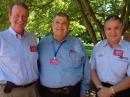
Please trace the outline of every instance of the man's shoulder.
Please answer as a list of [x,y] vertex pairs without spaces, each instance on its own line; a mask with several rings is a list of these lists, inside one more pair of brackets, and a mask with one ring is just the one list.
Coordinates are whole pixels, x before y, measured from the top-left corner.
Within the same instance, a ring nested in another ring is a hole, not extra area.
[[122,40],[123,44],[129,44],[130,46],[130,41],[124,40]]
[[80,42],[80,39],[77,37],[69,35],[67,39],[72,42]]
[[80,38],[73,36],[68,36],[67,44],[72,47],[76,47],[76,48],[80,49],[84,48],[83,44],[80,39]]
[[26,37],[26,39],[31,39],[36,40],[37,38],[33,33],[25,31],[24,33]]
[[47,43],[51,41],[51,35],[47,36],[44,36],[43,39],[42,37],[39,43],[39,44],[43,43],[41,44],[45,43],[47,44]]
[[100,41],[95,45],[95,48],[99,48],[99,49],[105,46],[106,44],[107,46],[107,40],[105,39]]
[[105,39],[106,40],[101,40],[97,42],[96,46],[101,46],[106,44],[107,40]]
[[51,35],[47,35],[49,36],[45,36],[41,38],[41,41],[46,41],[51,39]]
[[8,31],[8,29],[5,30],[0,32],[0,36],[6,35]]
[[30,32],[25,31],[24,33],[28,36],[35,36]]
[[130,42],[126,40],[122,40],[122,42],[121,42],[123,47],[127,47],[130,48]]
[[68,38],[73,39],[78,39],[80,38],[70,35],[68,35]]

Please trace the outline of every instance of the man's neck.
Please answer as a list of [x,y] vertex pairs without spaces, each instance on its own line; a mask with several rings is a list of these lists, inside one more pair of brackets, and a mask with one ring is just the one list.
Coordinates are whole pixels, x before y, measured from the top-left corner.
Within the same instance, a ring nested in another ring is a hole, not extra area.
[[66,37],[57,37],[53,35],[54,40],[58,41],[56,42],[60,42],[64,41]]
[[120,43],[118,42],[116,43],[109,43],[110,47],[113,48],[118,47],[116,46]]

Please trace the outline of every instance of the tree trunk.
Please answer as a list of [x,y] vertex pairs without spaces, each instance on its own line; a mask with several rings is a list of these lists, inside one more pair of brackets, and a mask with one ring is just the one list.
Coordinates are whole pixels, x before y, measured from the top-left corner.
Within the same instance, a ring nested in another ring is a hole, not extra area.
[[122,17],[121,15],[123,22],[123,34],[128,31],[129,26],[129,22],[130,10],[129,11],[130,7],[130,2],[126,1],[125,0],[125,4],[123,8],[122,15],[121,13]]
[[89,33],[91,38],[92,38],[92,42],[95,44],[98,42],[96,36],[95,32],[94,31],[90,21],[88,19],[87,15],[84,13],[81,2],[79,1],[81,0],[75,0],[76,2],[76,4],[80,11],[83,18],[83,20],[87,29]]

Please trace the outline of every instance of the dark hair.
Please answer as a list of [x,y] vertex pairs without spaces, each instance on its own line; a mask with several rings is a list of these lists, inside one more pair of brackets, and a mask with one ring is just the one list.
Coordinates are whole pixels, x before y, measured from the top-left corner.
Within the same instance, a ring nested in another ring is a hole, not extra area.
[[66,13],[62,12],[58,12],[53,18],[53,22],[56,16],[58,16],[65,17],[67,20],[69,25],[69,17]]
[[9,15],[11,15],[12,11],[12,10],[15,5],[20,6],[26,9],[28,13],[28,17],[29,15],[29,10],[28,6],[24,3],[20,2],[16,2],[12,4],[9,9]]
[[105,23],[111,20],[119,20],[121,23],[122,25],[122,21],[121,18],[116,15],[112,15],[114,16],[110,16],[106,18]]

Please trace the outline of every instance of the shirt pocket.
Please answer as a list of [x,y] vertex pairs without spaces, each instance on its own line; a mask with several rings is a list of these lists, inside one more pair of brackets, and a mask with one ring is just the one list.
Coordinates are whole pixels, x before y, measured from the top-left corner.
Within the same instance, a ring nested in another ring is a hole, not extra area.
[[74,67],[79,67],[81,64],[81,56],[78,52],[74,50],[70,50],[69,53],[70,58],[71,62],[71,66]]
[[34,62],[34,61],[38,59],[38,52],[29,52],[27,56],[28,56],[28,58]]
[[32,59],[34,61],[38,59],[38,58],[37,45],[33,44],[35,45],[32,44],[31,46],[29,43],[29,47],[28,45],[26,49],[28,50],[28,55],[31,61]]
[[[116,59],[114,63],[115,63],[114,66],[115,64],[114,69],[115,73],[119,76],[125,75],[127,71],[128,65],[128,60],[123,58],[117,57],[116,58]],[[119,73],[119,71],[120,71],[120,72]]]

